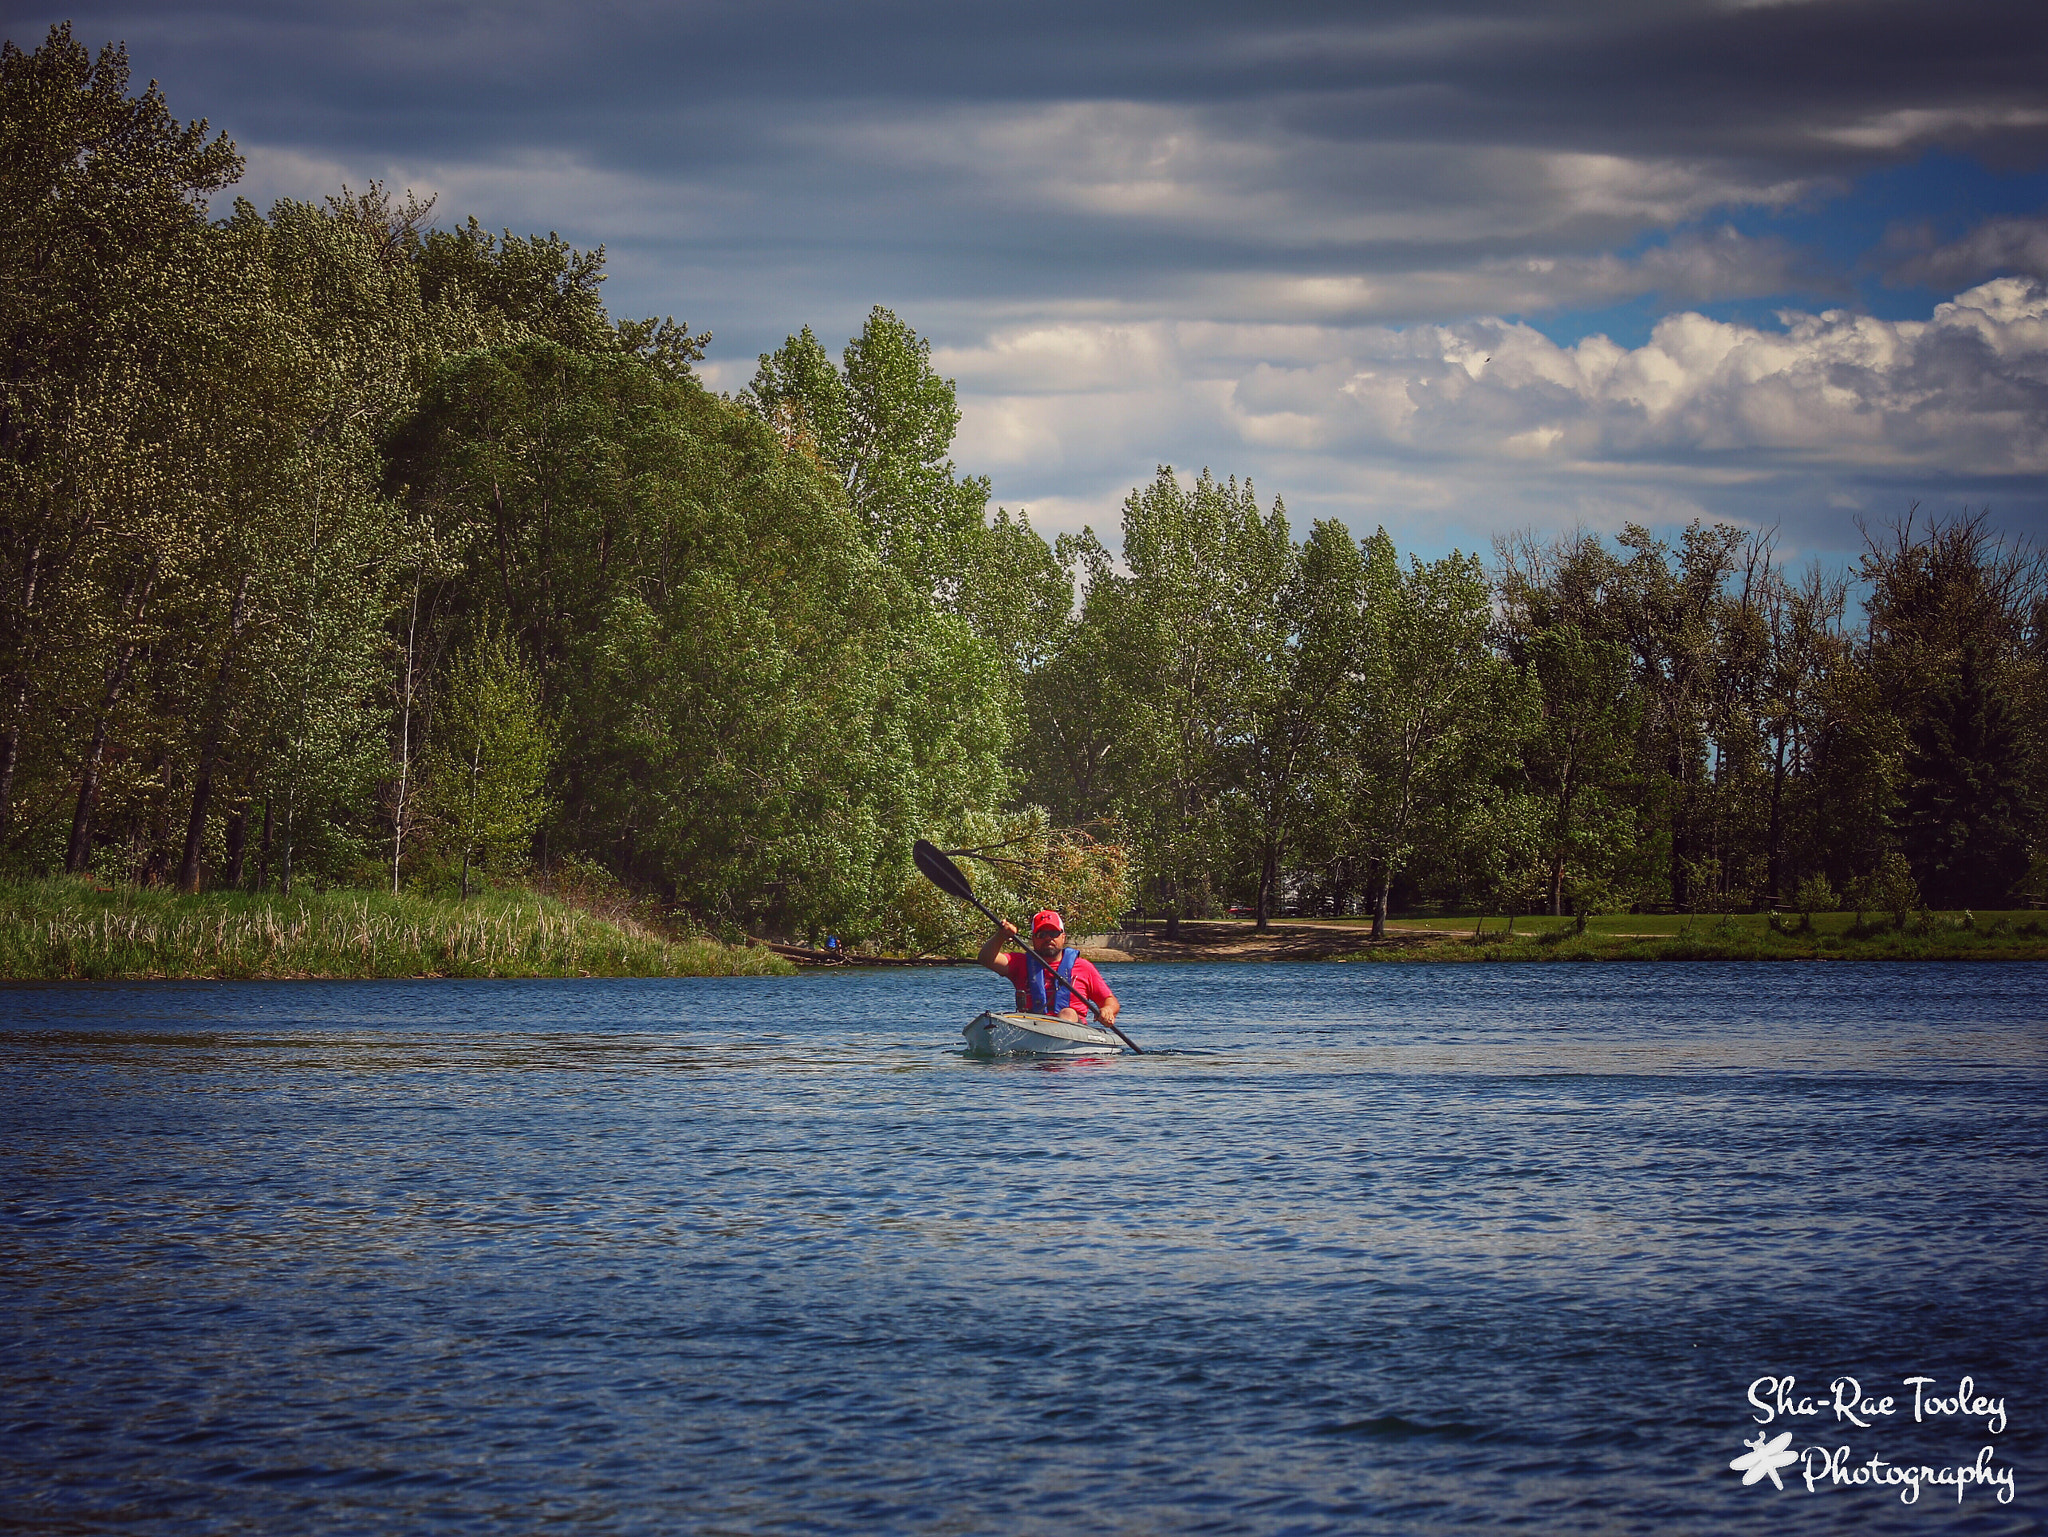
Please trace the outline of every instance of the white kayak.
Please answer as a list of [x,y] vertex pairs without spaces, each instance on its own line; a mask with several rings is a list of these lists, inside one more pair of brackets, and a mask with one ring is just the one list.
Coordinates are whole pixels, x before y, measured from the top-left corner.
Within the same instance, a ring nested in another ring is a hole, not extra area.
[[963,1028],[969,1054],[977,1055],[1031,1054],[1053,1056],[1094,1056],[1126,1052],[1126,1046],[1114,1033],[1096,1026],[1028,1013],[984,1013]]

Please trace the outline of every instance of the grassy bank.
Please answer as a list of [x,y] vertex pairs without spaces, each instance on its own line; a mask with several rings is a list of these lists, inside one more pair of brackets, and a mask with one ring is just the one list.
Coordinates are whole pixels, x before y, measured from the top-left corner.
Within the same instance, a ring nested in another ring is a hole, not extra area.
[[458,901],[361,891],[271,895],[212,893],[191,897],[134,888],[101,889],[74,879],[0,882],[0,978],[15,980],[146,978],[281,978],[679,976],[784,974],[793,968],[769,951],[729,947],[707,938],[671,942],[631,922],[602,919],[530,892],[495,893]]
[[1156,922],[1098,937],[1089,953],[1107,961],[1382,961],[1407,963],[1513,961],[1664,961],[1709,960],[1775,961],[2048,960],[2048,913],[1912,913],[1902,926],[1887,915],[1815,915],[1809,926],[1796,914],[1773,921],[1769,915],[1606,915],[1588,919],[1582,933],[1575,918],[1518,917],[1511,932],[1506,917],[1469,915],[1389,920],[1385,939],[1372,940],[1369,919],[1282,919],[1263,932],[1247,921],[1185,920],[1172,940]]
[[1438,937],[1372,952],[1373,959],[1429,961],[1480,960],[1868,960],[1873,961],[2048,960],[2048,924],[2040,912],[1910,914],[1903,927],[1887,915],[1867,915],[1860,926],[1851,914],[1815,914],[1809,927],[1796,915],[1781,916],[1774,925],[1769,915],[1608,915],[1588,919],[1582,934],[1573,919],[1519,918],[1511,935],[1505,919],[1449,919],[1388,925],[1391,932],[1468,927],[1464,938]]

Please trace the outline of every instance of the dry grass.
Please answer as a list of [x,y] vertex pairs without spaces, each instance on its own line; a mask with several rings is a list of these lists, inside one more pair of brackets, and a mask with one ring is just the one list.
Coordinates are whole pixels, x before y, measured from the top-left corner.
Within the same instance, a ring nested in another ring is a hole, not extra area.
[[787,973],[788,964],[765,950],[729,947],[710,939],[667,940],[628,920],[601,918],[531,893],[491,894],[467,902],[367,892],[328,892],[273,896],[223,892],[192,897],[132,888],[102,889],[82,881],[58,878],[0,883],[0,978],[15,980],[146,978],[370,978],[412,976],[495,977],[763,975]]

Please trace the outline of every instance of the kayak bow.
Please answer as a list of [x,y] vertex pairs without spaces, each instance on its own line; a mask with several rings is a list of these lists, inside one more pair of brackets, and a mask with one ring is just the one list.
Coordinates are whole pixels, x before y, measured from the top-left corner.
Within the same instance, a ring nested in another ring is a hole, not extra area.
[[994,1055],[1095,1056],[1124,1053],[1128,1049],[1118,1035],[1095,1026],[1021,1012],[984,1012],[962,1029],[971,1055]]

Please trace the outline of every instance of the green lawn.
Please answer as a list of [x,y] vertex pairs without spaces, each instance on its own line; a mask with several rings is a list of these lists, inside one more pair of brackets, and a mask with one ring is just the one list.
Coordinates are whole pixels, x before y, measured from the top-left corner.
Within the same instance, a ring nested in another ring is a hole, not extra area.
[[[1757,937],[1770,933],[1769,914],[1605,914],[1588,917],[1586,930],[1592,934],[1666,937],[1732,931]],[[1506,933],[1509,921],[1506,917],[1469,914],[1434,917],[1389,919],[1389,928],[1457,930],[1463,932]],[[2002,923],[2009,929],[2021,929],[2032,923],[2048,929],[2048,914],[2035,910],[1976,911],[1973,915],[1975,929],[1984,932]],[[1541,933],[1574,928],[1574,918],[1520,915],[1513,919],[1515,933]],[[1816,935],[1845,935],[1856,922],[1854,913],[1814,913],[1811,927]],[[1929,914],[1935,926],[1960,924],[1963,913]],[[1781,927],[1797,930],[1803,921],[1799,913],[1780,914]],[[1890,915],[1865,913],[1865,925],[1890,923]],[[1369,918],[1343,921],[1369,924]]]
[[[1378,948],[1357,958],[1394,961],[1565,960],[2041,960],[2048,959],[2048,914],[2035,910],[1914,913],[1900,926],[1890,914],[1866,913],[1860,929],[1852,913],[1815,914],[1808,930],[1799,914],[1782,914],[1775,929],[1768,914],[1698,915],[1601,915],[1588,918],[1584,934],[1576,932],[1576,919],[1517,915],[1511,934],[1505,916],[1468,914],[1390,919],[1388,926],[1394,933],[1431,931],[1443,937],[1432,943]],[[1277,920],[1281,927],[1294,922],[1360,928],[1369,926],[1369,918]]]

